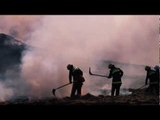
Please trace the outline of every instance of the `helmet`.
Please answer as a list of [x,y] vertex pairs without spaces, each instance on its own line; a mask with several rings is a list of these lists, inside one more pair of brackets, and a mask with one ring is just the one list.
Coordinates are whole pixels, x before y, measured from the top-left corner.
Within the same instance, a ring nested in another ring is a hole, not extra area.
[[73,65],[72,64],[68,64],[67,67],[68,71],[69,70],[73,68]]
[[113,64],[109,64],[108,67],[109,68],[113,68],[115,66]]
[[157,64],[154,68],[156,70],[160,69],[160,68]]
[[149,66],[145,66],[145,70],[150,70],[152,68]]

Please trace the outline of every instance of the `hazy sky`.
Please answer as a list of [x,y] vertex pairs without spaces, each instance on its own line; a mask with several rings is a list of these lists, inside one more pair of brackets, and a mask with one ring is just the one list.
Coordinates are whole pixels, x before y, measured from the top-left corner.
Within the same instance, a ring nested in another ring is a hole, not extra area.
[[[36,16],[0,16],[0,32],[3,32],[14,35],[16,37],[22,40],[27,40],[32,41],[32,44],[36,44],[37,46],[42,47],[40,42],[43,42],[43,46],[49,48],[50,42],[52,38],[52,44],[55,44],[55,41],[59,41],[61,47],[67,46],[66,49],[74,49],[75,52],[77,52],[85,50],[85,52],[89,51],[93,51],[104,56],[108,59],[114,59],[118,57],[119,61],[129,62],[139,64],[151,64],[149,65],[157,64],[158,60],[158,35],[159,25],[158,16],[122,16],[124,15],[118,16],[111,16],[107,15],[101,16],[102,15],[92,16],[93,15],[87,16],[74,15],[72,16],[66,15]],[[33,37],[39,32],[37,36],[39,40],[33,39]],[[78,47],[80,48],[75,49],[74,46]],[[36,41],[41,41],[37,43]],[[71,46],[67,45],[70,44]]]

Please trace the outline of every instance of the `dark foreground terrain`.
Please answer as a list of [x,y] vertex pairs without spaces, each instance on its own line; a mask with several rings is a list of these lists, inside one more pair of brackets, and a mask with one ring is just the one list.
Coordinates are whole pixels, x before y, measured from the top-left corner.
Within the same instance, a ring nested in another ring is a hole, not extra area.
[[53,98],[37,99],[32,99],[32,100],[26,97],[20,97],[16,99],[10,101],[2,102],[1,101],[0,105],[59,105],[57,106],[62,105],[68,106],[73,105],[88,105],[86,106],[93,105],[159,105],[159,96],[153,95],[149,95],[145,94],[144,90],[139,90],[137,91],[133,89],[130,89],[131,92],[132,90],[132,94],[130,95],[114,97],[101,95],[97,96],[95,96],[89,93],[85,95],[84,95],[80,98],[73,98],[67,97],[61,98],[57,98],[53,96]]

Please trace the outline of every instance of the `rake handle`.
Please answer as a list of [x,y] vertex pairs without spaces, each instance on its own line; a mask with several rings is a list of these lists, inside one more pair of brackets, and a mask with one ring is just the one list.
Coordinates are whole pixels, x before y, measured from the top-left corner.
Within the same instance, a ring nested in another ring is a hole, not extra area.
[[105,77],[105,78],[109,76],[97,74],[93,74],[91,71],[91,68],[89,66],[89,74],[95,76]]
[[55,89],[56,90],[68,85],[72,83],[68,83],[66,84],[65,84]]

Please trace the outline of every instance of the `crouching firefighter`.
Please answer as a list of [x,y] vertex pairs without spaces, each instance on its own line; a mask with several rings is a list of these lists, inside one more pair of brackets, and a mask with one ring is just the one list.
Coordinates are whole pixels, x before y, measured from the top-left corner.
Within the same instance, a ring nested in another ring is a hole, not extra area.
[[80,97],[81,95],[81,91],[83,83],[85,80],[83,76],[83,73],[81,69],[79,68],[74,67],[72,64],[68,64],[67,67],[67,68],[69,71],[69,82],[72,83],[73,83],[71,91],[71,95],[69,95],[73,98],[74,97]]
[[119,96],[120,89],[121,85],[122,84],[121,79],[123,75],[123,71],[119,68],[115,67],[113,64],[109,64],[108,67],[110,70],[110,72],[108,78],[112,78],[112,85],[111,92],[111,96],[114,96],[114,92],[116,96]]
[[147,88],[147,92],[150,94],[154,95],[158,95],[159,93],[159,78],[158,77],[160,76],[158,76],[156,71],[151,69],[151,67],[150,66],[146,66],[145,69],[147,72],[146,77],[145,84],[148,85],[148,79],[149,81],[149,87]]

